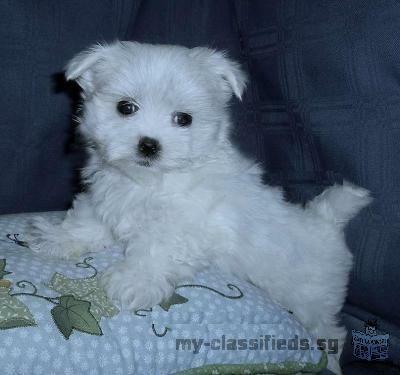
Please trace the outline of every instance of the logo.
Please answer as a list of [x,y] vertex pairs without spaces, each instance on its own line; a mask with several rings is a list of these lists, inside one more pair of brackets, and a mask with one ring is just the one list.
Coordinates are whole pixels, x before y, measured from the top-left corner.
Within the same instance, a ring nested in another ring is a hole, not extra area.
[[389,334],[377,334],[376,330],[377,328],[377,320],[368,320],[365,324],[365,333],[354,330],[352,330],[352,335],[353,355],[358,358],[364,360],[371,361],[380,360],[384,360],[388,358],[389,338]]

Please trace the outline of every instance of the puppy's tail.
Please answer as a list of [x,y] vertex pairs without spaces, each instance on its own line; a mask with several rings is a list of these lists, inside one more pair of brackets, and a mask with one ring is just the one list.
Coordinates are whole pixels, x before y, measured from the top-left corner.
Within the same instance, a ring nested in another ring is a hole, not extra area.
[[306,208],[311,210],[317,213],[325,219],[334,223],[341,227],[344,227],[350,219],[357,215],[360,210],[368,205],[372,200],[369,191],[363,188],[354,185],[346,181],[344,181],[343,185],[337,185],[331,186],[307,204]]

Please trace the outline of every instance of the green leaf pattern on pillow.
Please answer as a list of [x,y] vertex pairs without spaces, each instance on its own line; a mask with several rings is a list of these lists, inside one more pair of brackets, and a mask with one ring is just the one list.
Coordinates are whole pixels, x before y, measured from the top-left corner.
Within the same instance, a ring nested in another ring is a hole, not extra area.
[[105,293],[98,285],[98,278],[96,277],[80,279],[72,279],[58,273],[55,273],[50,281],[47,285],[50,289],[54,290],[64,295],[72,295],[78,299],[90,302],[90,311],[98,322],[102,317],[112,317],[119,313],[119,309],[110,302]]
[[[56,272],[45,286],[61,294],[57,298],[38,294],[38,289],[31,281],[21,280],[15,283],[16,287],[23,288],[30,286],[34,291],[29,292],[19,292],[11,293],[11,281],[0,279],[0,328],[15,328],[36,324],[29,310],[17,297],[22,295],[39,298],[55,305],[51,310],[51,314],[57,327],[65,339],[69,339],[74,330],[89,334],[102,335],[102,331],[99,324],[102,317],[110,318],[118,314],[119,310],[107,297],[103,289],[99,286],[97,269],[91,264],[92,257],[88,257],[75,265],[79,267],[93,270],[93,275],[85,278],[71,278]],[[187,284],[178,286],[177,289],[184,288],[197,288],[210,291],[228,299],[235,299],[242,298],[243,294],[239,288],[231,284],[226,285],[231,291],[236,293],[231,296],[205,285]],[[164,311],[168,312],[174,306],[187,303],[188,299],[175,291],[170,298],[159,305]],[[12,272],[5,271],[6,260],[2,259],[0,263],[0,277]],[[162,334],[158,333],[152,324],[152,331],[158,337],[163,337],[171,329],[165,326]],[[152,309],[135,311],[135,315],[145,317]]]
[[19,299],[9,294],[11,289],[5,282],[0,285],[0,329],[8,329],[20,327],[32,326],[36,325],[35,321],[32,315],[26,305],[22,303]]
[[74,329],[87,333],[97,335],[102,335],[102,331],[96,319],[90,311],[91,304],[87,301],[77,299],[71,295],[69,295],[60,297],[60,301],[58,305],[54,307],[51,311],[54,321],[62,334],[68,340]]

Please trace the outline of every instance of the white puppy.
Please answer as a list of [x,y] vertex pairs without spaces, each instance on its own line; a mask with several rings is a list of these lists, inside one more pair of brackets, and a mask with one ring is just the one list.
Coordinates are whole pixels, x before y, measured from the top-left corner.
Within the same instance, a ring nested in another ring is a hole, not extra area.
[[39,252],[66,258],[87,252],[100,250],[116,241],[125,247],[125,260],[109,268],[102,277],[102,282],[110,298],[117,299],[128,309],[149,308],[168,298],[181,279],[191,277],[200,269],[211,264],[248,280],[263,289],[276,301],[292,311],[315,336],[344,340],[346,330],[338,325],[336,319],[344,301],[352,257],[345,243],[343,228],[347,221],[371,200],[367,191],[348,184],[331,187],[304,208],[286,202],[280,189],[262,185],[260,167],[239,153],[231,144],[228,136],[230,124],[228,103],[234,93],[240,100],[247,79],[238,64],[227,58],[223,53],[209,49],[117,42],[110,45],[98,45],[76,56],[68,65],[66,75],[68,80],[76,80],[83,89],[84,107],[80,130],[86,140],[90,158],[82,173],[88,189],[77,196],[64,221],[58,227],[38,218],[34,223],[32,248]]

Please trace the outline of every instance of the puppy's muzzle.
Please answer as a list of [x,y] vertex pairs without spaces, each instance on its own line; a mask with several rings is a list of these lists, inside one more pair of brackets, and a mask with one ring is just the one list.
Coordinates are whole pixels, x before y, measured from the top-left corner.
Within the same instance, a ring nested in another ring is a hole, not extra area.
[[161,146],[158,140],[148,137],[143,137],[139,139],[138,148],[138,154],[141,156],[149,158],[153,158],[157,157],[161,150]]

